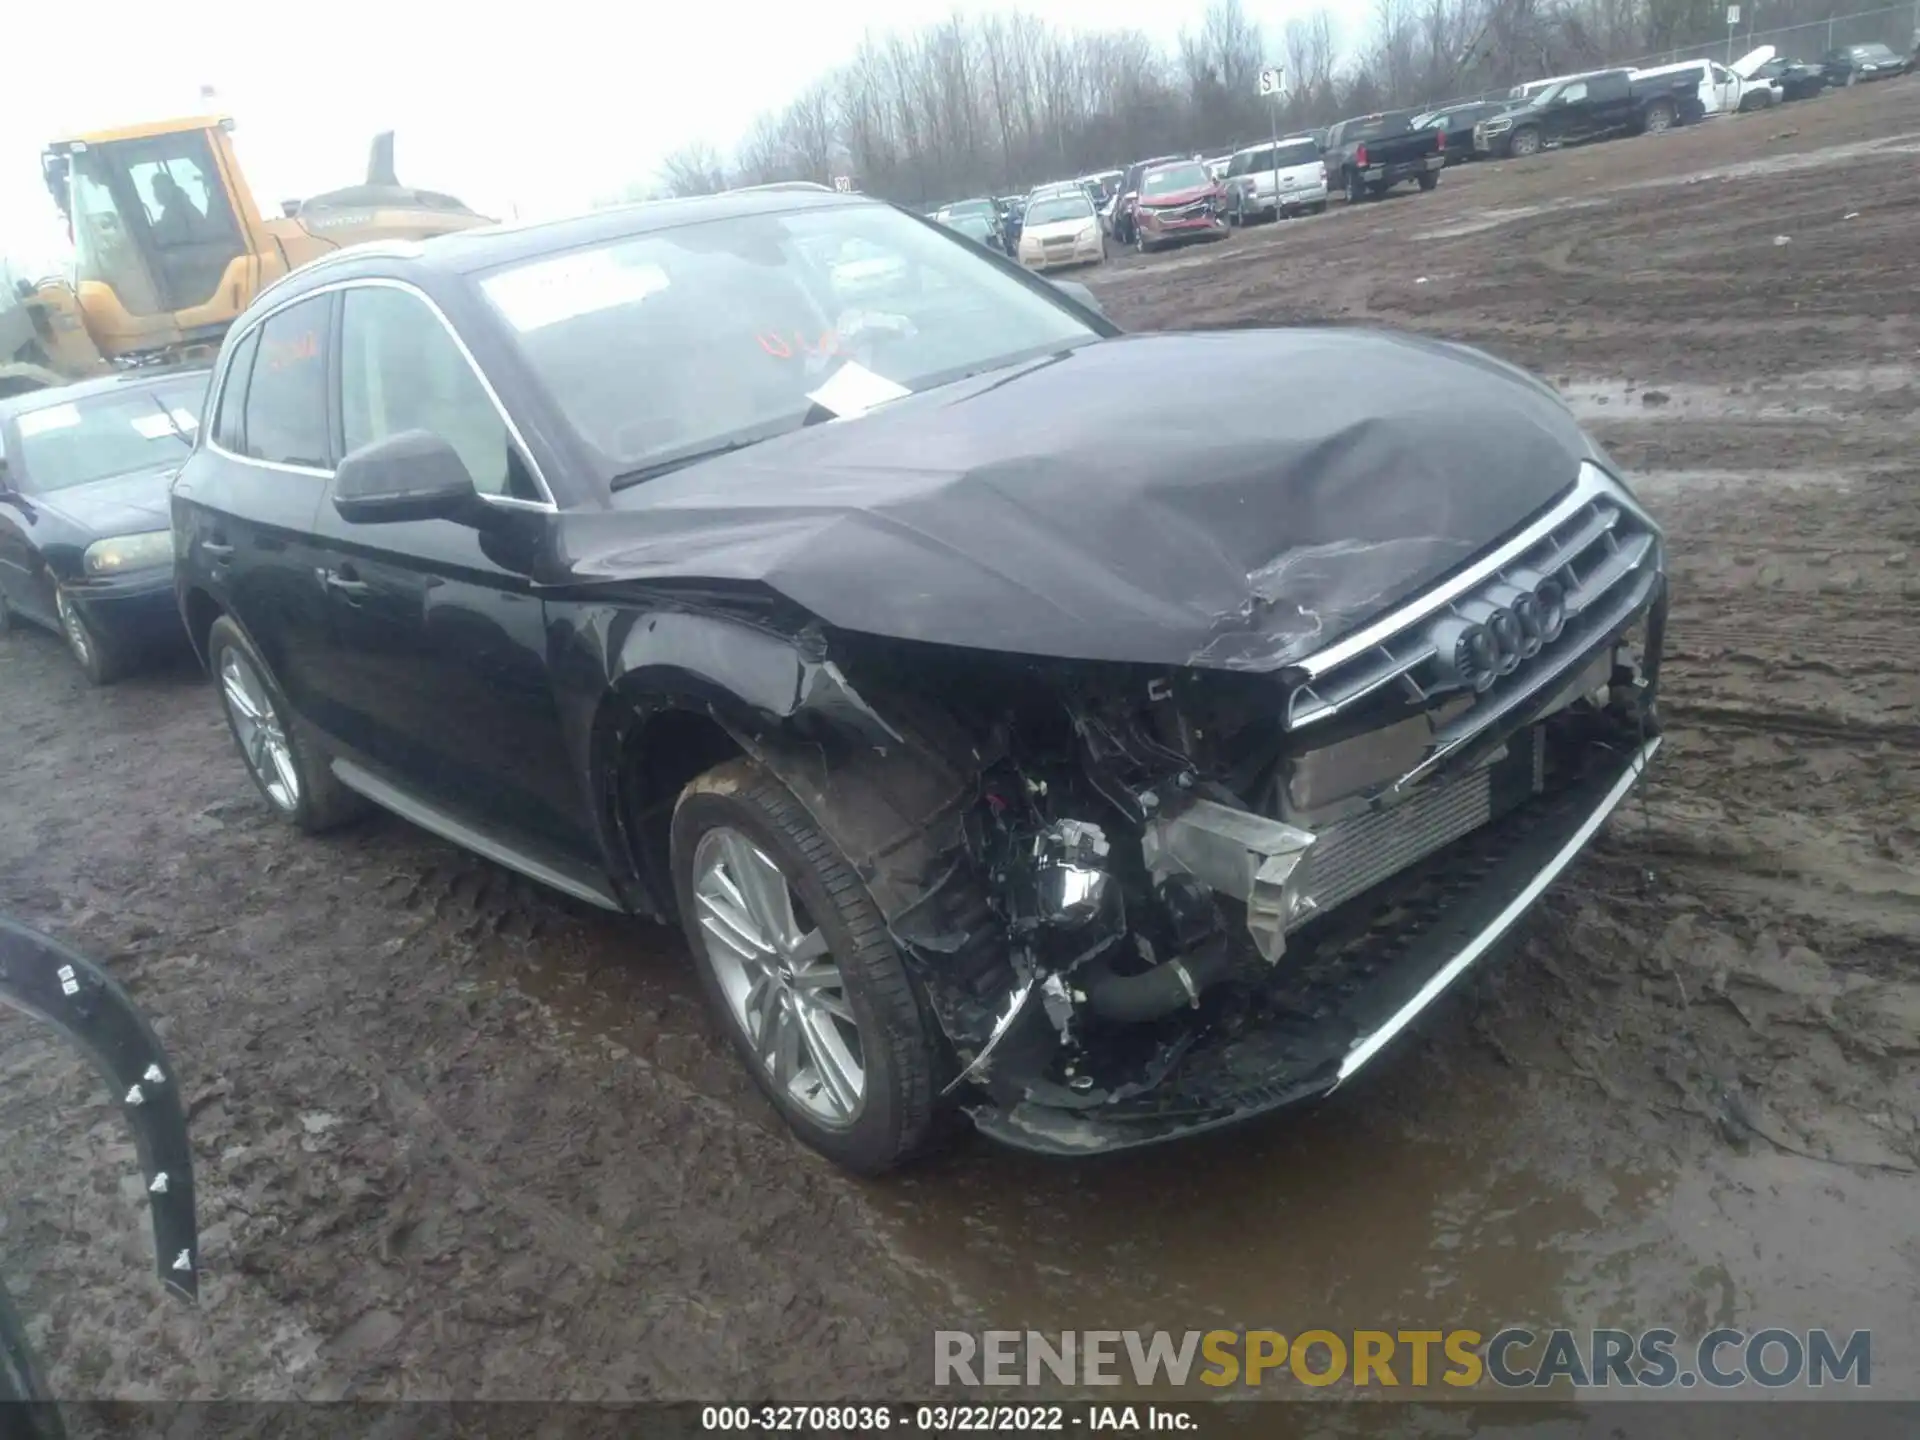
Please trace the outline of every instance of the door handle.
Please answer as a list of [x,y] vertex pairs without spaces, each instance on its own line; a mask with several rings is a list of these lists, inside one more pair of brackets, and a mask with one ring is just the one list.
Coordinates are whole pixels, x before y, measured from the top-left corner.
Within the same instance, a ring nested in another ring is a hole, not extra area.
[[346,566],[338,571],[321,570],[321,581],[327,588],[340,595],[350,603],[354,603],[371,592],[371,585],[359,579],[351,566]]
[[235,553],[235,547],[231,544],[210,540],[201,541],[201,549],[204,554],[219,562],[228,561]]

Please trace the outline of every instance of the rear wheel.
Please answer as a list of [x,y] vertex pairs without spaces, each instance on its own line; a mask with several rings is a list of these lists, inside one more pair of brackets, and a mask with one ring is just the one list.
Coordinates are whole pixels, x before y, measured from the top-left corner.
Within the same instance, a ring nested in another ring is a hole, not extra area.
[[207,645],[208,658],[233,738],[254,783],[277,815],[304,833],[320,833],[362,816],[371,804],[339,783],[320,747],[299,729],[285,696],[240,628],[224,615],[210,628]]
[[98,686],[110,685],[120,678],[127,669],[126,658],[119,646],[96,630],[69,596],[63,586],[56,586],[56,608],[62,634],[72,655],[91,684]]
[[741,759],[709,771],[682,791],[672,822],[672,868],[678,906],[708,999],[755,1081],[804,1143],[851,1170],[872,1175],[893,1168],[924,1148],[935,1135],[945,1051],[939,1033],[864,883],[785,785],[751,760]]
[[1663,100],[1654,102],[1647,112],[1645,126],[1647,133],[1658,134],[1663,133],[1672,127],[1675,116],[1674,107],[1668,102]]
[[1345,174],[1345,198],[1348,204],[1360,204],[1368,198],[1368,189],[1359,171],[1350,169]]
[[1440,178],[1438,172],[1428,172],[1421,173],[1417,178],[1417,182],[1421,191],[1433,191],[1437,186]]

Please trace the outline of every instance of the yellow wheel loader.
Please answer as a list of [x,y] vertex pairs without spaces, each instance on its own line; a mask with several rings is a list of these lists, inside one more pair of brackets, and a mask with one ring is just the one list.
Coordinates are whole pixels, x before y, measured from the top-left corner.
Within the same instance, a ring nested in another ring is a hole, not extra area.
[[375,137],[365,183],[283,205],[280,217],[263,218],[235,158],[230,118],[198,116],[72,137],[50,145],[41,156],[45,181],[66,219],[74,255],[72,279],[17,284],[0,301],[0,396],[95,374],[114,366],[211,357],[227,328],[262,288],[289,271],[347,246],[369,241],[421,238],[492,223],[451,196],[400,185],[394,174],[391,131]]

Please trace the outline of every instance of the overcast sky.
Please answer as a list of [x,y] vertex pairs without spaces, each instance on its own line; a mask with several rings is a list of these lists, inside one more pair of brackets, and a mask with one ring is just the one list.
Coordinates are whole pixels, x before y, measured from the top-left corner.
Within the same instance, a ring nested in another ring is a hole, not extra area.
[[[235,144],[261,210],[278,214],[278,202],[359,181],[374,132],[396,130],[396,168],[403,182],[453,193],[484,213],[503,216],[579,208],[651,175],[663,155],[698,139],[729,149],[760,109],[778,105],[851,54],[866,30],[912,30],[952,13],[948,0],[765,0],[751,6],[532,0],[516,22],[508,4],[450,7],[411,0],[333,0],[290,8],[249,9],[226,0],[96,0],[70,16],[80,33],[47,29],[33,45],[12,45],[0,91],[0,252],[33,266],[56,259],[64,238],[39,177],[38,152],[53,137],[122,123],[201,113],[201,86],[215,87],[215,108],[236,118]],[[1136,27],[1167,46],[1203,13],[1205,0],[1035,0],[1022,7],[1064,28]],[[1244,0],[1277,49],[1283,23],[1313,8],[1313,0]],[[1364,11],[1364,0],[1332,0],[1334,13]],[[1015,6],[972,3],[973,12]]]

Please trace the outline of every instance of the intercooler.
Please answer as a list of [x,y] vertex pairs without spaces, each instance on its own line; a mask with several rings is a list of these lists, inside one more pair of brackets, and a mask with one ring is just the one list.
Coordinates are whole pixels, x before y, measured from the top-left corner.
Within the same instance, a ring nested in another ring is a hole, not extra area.
[[1434,853],[1509,810],[1540,790],[1545,746],[1543,729],[1536,725],[1512,738],[1505,758],[1457,777],[1423,785],[1399,805],[1326,826],[1308,851],[1299,888],[1314,903],[1288,926],[1294,929]]

